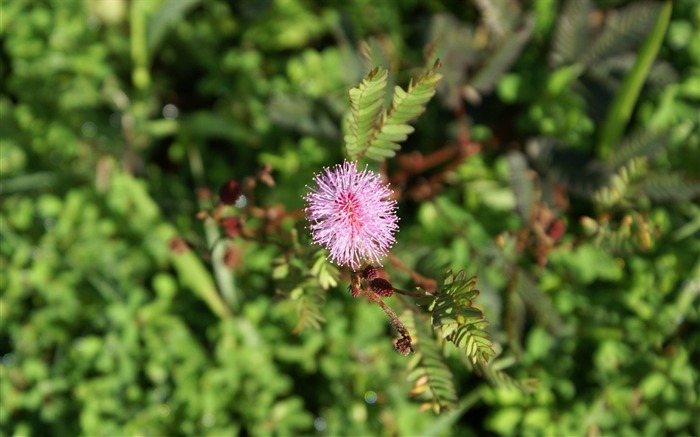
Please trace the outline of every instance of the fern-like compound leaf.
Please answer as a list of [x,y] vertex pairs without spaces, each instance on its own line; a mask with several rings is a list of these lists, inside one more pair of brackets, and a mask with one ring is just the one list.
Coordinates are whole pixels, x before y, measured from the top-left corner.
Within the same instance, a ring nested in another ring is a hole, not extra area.
[[616,146],[608,160],[613,168],[618,168],[626,164],[634,158],[651,156],[665,148],[671,134],[666,131],[660,132],[656,132],[645,130],[641,130],[630,135],[622,139],[620,143]]
[[432,410],[435,414],[457,408],[458,400],[452,373],[444,360],[438,340],[418,315],[410,311],[406,311],[401,317],[406,327],[413,335],[414,354],[408,365],[408,379],[412,385],[409,395],[420,401],[422,410]]
[[529,174],[529,167],[526,158],[523,153],[516,151],[511,151],[507,156],[510,184],[515,196],[516,204],[516,210],[523,221],[526,222],[530,219],[532,209],[535,199],[535,188],[534,183]]
[[417,304],[427,306],[432,316],[432,325],[440,334],[444,338],[466,353],[473,363],[488,363],[495,355],[492,343],[486,330],[487,324],[483,312],[473,304],[474,298],[478,296],[479,291],[475,289],[476,277],[467,278],[465,272],[461,271],[455,275],[452,271],[448,271],[445,276],[442,289],[435,295],[421,300]]
[[573,63],[577,61],[585,50],[590,40],[590,33],[587,22],[589,16],[593,7],[591,0],[568,0],[565,4],[559,15],[553,39],[553,46],[550,53],[550,63],[556,67]]
[[643,194],[658,202],[678,200],[688,200],[700,197],[700,181],[686,179],[680,173],[652,173],[640,184],[639,191]]
[[553,303],[548,295],[541,291],[534,278],[530,276],[527,272],[521,270],[518,276],[518,292],[527,307],[537,320],[552,336],[558,337],[570,334],[570,328],[565,323],[555,308]]
[[490,93],[498,82],[519,57],[530,38],[534,29],[535,22],[534,17],[530,15],[526,15],[521,28],[512,34],[488,56],[483,66],[470,81],[469,86],[482,94]]
[[363,81],[361,85],[350,92],[351,106],[347,122],[348,135],[345,136],[346,150],[351,159],[355,160],[365,157],[379,161],[393,156],[401,147],[399,143],[405,141],[414,130],[408,123],[420,115],[435,92],[442,75],[436,72],[440,65],[437,61],[434,66],[430,69],[414,83],[410,83],[408,89],[404,91],[401,87],[395,86],[391,107],[388,111],[383,111],[383,100],[387,79],[387,71],[378,67]]
[[327,254],[325,250],[319,250],[314,256],[314,260],[311,268],[311,272],[314,277],[318,279],[319,284],[323,290],[328,290],[329,288],[337,286],[340,276],[340,270],[327,259]]
[[607,165],[588,154],[576,149],[568,147],[551,137],[539,137],[530,140],[526,147],[528,155],[533,162],[533,167],[542,174],[553,180],[566,186],[573,194],[583,197],[590,198],[598,190],[608,185],[611,175],[611,171]]
[[350,158],[354,160],[358,159],[367,153],[371,142],[375,134],[377,125],[384,111],[384,100],[389,72],[379,66],[369,73],[359,86],[349,91],[350,101],[350,108],[346,122],[347,133],[344,138],[347,152]]
[[477,371],[484,376],[493,385],[497,387],[508,388],[513,388],[525,394],[530,394],[535,393],[539,382],[537,379],[530,378],[523,380],[518,380],[512,377],[505,372],[496,368],[492,365],[485,365],[482,363],[477,363]]
[[425,107],[435,93],[438,84],[442,77],[442,75],[436,71],[441,67],[438,60],[431,68],[413,84],[412,80],[406,92],[399,86],[395,86],[392,102],[392,106],[384,118],[381,128],[382,132],[387,129],[395,129],[399,125],[404,131],[409,127],[406,124],[420,115],[425,109]]
[[587,47],[581,58],[581,62],[586,65],[593,64],[609,57],[619,56],[625,52],[632,49],[644,40],[645,36],[649,34],[660,12],[660,7],[658,3],[649,1],[641,1],[627,6],[618,10],[611,11],[599,36],[591,43]]

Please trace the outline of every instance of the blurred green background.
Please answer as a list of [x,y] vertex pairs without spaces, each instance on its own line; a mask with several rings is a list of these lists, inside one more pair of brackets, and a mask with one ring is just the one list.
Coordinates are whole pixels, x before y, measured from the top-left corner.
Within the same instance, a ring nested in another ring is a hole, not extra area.
[[[693,0],[675,0],[670,18],[664,23],[665,3],[615,0],[335,1],[303,0],[5,0],[0,9],[1,92],[0,187],[0,435],[550,435],[700,435],[700,39],[700,4]],[[391,69],[393,82],[404,86],[436,58],[442,61],[443,82],[403,149],[383,167],[399,196],[400,230],[392,253],[401,263],[385,263],[395,285],[408,290],[414,285],[404,265],[438,282],[448,268],[475,274],[502,368],[516,379],[537,378],[535,394],[491,385],[452,354],[448,356],[461,408],[435,416],[409,397],[408,361],[393,350],[388,320],[378,308],[348,295],[349,274],[335,269],[311,243],[300,208],[314,172],[343,160],[342,118],[348,106],[347,92],[377,64]],[[248,235],[230,235],[213,220],[198,219],[198,211],[212,211],[218,187],[232,177],[242,182],[248,204],[225,212],[245,218]]]

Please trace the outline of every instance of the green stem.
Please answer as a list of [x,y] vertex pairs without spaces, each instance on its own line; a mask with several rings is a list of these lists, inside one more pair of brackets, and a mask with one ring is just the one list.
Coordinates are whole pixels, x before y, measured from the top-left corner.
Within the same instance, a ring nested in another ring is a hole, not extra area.
[[149,88],[151,80],[149,69],[146,21],[146,14],[143,1],[133,1],[130,6],[130,49],[133,67],[132,74],[132,80],[135,88],[143,92]]
[[132,68],[132,81],[135,91],[131,97],[131,102],[129,106],[129,112],[133,120],[133,136],[129,144],[136,149],[146,149],[150,144],[149,135],[145,132],[149,117],[149,104],[151,81],[147,40],[147,10],[148,3],[144,0],[135,0],[130,3],[129,19],[130,29],[130,49]]
[[[204,223],[205,236],[207,241],[207,246],[212,250],[212,263],[215,279],[218,287],[225,300],[231,308],[236,309],[239,303],[237,290],[235,284],[235,279],[232,271],[224,264],[224,257],[226,249],[226,245],[221,243],[221,236],[218,225],[211,219],[206,219]],[[188,148],[188,154],[191,172],[197,186],[201,187],[206,185],[204,174],[204,167],[199,149],[195,146],[190,145]],[[200,201],[200,208],[205,209],[209,206]]]
[[671,17],[672,5],[672,0],[666,0],[660,11],[658,20],[642,46],[633,67],[625,77],[620,89],[611,105],[609,112],[602,128],[598,148],[598,156],[602,159],[606,159],[611,155],[612,150],[619,141],[628,123],[644,82],[658,53]]

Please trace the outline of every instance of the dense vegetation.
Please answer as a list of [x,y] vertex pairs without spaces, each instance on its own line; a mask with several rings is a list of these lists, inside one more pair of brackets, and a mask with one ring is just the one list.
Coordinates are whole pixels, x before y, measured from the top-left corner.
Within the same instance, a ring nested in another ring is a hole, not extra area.
[[[0,435],[550,435],[700,435],[700,4],[694,0],[661,1],[585,0],[366,1],[80,0],[13,0],[2,3],[0,14],[1,95],[0,100]],[[425,296],[421,299],[397,295],[384,299],[416,341],[415,352],[405,357],[394,350],[395,327],[374,299],[354,299],[347,287],[359,277],[327,260],[325,249],[311,243],[303,198],[316,173],[347,158],[358,159],[390,181],[398,203],[399,231],[384,268],[394,287]],[[394,86],[414,92],[412,106],[378,127],[378,115],[403,95]],[[455,314],[476,320],[459,326],[482,346],[448,336],[446,317]],[[219,204],[221,185],[243,193],[234,206]],[[361,91],[375,86],[383,80],[375,100],[362,100]]]

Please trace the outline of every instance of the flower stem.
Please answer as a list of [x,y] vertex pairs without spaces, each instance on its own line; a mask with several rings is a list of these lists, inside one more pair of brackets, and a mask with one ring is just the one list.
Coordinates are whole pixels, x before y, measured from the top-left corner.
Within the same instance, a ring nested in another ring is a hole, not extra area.
[[[404,356],[413,351],[411,344],[412,339],[409,332],[403,323],[399,319],[395,312],[385,304],[380,296],[375,293],[370,289],[363,287],[359,288],[365,296],[369,300],[377,304],[387,315],[390,318],[392,325],[401,336],[402,337],[395,342],[395,346]],[[402,344],[407,345],[407,349],[401,350],[397,344]]]

